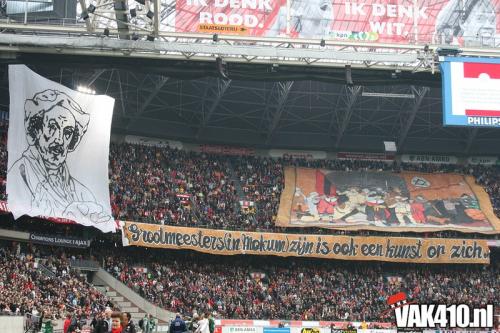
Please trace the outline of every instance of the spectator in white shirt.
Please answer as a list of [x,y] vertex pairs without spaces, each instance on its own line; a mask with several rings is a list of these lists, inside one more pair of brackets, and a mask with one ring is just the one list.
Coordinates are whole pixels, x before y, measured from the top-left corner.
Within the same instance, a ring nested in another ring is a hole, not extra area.
[[203,313],[200,316],[200,320],[198,321],[198,325],[199,325],[195,332],[196,333],[210,333],[209,325],[209,321],[208,320]]

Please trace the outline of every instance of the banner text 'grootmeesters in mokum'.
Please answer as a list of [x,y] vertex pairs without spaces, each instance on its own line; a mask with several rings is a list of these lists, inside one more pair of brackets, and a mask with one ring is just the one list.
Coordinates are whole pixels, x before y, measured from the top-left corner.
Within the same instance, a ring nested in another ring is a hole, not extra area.
[[434,238],[378,237],[361,237],[318,235],[305,235],[214,230],[209,229],[163,226],[131,222],[122,222],[122,237],[124,245],[172,249],[188,249],[206,253],[221,255],[238,255],[242,254],[308,257],[350,260],[372,260],[396,262],[431,263],[489,263],[489,251],[486,240],[438,239]]

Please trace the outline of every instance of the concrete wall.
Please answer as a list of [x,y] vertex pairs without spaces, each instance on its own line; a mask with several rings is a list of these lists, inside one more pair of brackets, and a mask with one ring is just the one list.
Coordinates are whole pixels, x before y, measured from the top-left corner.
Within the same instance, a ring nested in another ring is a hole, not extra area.
[[16,231],[12,230],[4,229],[0,229],[0,238],[4,239],[15,240],[24,241],[28,241],[29,239],[29,233],[27,232]]
[[151,314],[154,317],[160,320],[167,322],[175,318],[175,314],[171,312],[165,310],[147,301],[138,294],[116,279],[110,274],[102,268],[97,271],[95,275],[95,279],[94,283],[98,284],[102,281],[106,285],[113,289],[131,302],[143,312]]
[[25,331],[23,330],[24,324],[24,317],[22,316],[0,316],[0,332],[18,333],[22,333]]

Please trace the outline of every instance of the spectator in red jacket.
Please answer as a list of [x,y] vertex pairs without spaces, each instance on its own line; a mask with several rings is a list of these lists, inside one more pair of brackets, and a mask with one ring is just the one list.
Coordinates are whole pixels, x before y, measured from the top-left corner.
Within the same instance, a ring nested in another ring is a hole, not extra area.
[[66,318],[64,322],[63,331],[64,333],[68,333],[68,329],[71,323],[71,314],[68,313],[66,316]]

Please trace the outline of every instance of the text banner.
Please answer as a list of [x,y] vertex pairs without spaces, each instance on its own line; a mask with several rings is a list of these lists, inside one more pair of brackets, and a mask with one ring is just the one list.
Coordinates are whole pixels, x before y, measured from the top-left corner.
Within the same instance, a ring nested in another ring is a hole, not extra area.
[[[459,45],[471,47],[483,46],[496,47],[497,33],[500,29],[500,20],[496,9],[500,5],[500,0],[480,1],[464,1],[452,0],[436,1],[426,0],[408,1],[404,0],[384,1],[367,0],[361,1],[301,0],[170,0],[164,5],[171,9],[168,15],[164,16],[161,23],[162,30],[216,34],[228,34],[244,36],[302,38],[307,39],[319,38],[335,40],[404,44],[429,43],[444,45]],[[457,13],[468,13],[461,16]]]
[[30,233],[29,240],[34,243],[55,246],[69,247],[82,248],[88,248],[91,242],[90,240],[82,239],[72,237],[53,235],[46,235],[34,233]]
[[352,160],[363,160],[378,161],[393,162],[396,156],[392,155],[383,153],[379,153],[347,152],[338,152],[337,154],[337,158],[339,159]]
[[122,240],[124,246],[137,246],[172,249],[185,249],[220,255],[239,255],[244,254],[324,258],[329,259],[356,260],[373,260],[395,262],[430,263],[489,263],[489,250],[486,240],[436,239],[432,238],[378,237],[360,237],[321,235],[304,235],[231,231],[155,225],[131,222],[122,222]]
[[434,155],[419,155],[405,154],[401,156],[401,161],[404,163],[416,163],[418,164],[422,163],[439,164],[457,164],[458,162],[458,158],[454,156]]
[[216,154],[226,155],[241,156],[255,156],[255,149],[251,148],[231,146],[210,145],[206,144],[206,145],[199,145],[199,151],[203,153]]

